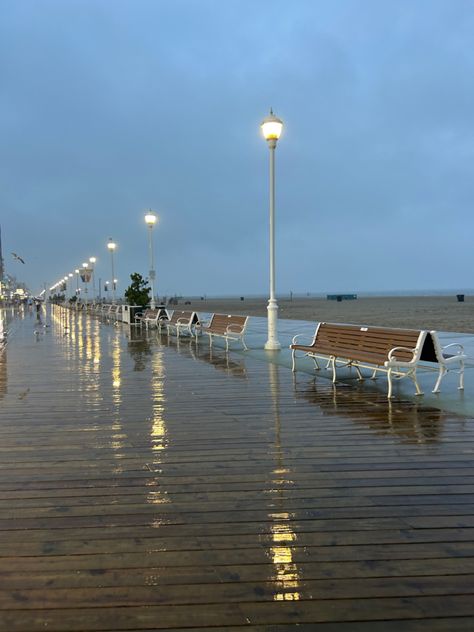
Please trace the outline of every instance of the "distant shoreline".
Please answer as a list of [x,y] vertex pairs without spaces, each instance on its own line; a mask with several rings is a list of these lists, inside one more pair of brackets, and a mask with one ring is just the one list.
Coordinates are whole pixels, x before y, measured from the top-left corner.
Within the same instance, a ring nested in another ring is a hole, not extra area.
[[[358,298],[413,297],[432,297],[455,296],[462,293],[466,296],[474,296],[474,288],[463,289],[441,290],[416,290],[390,291],[358,292],[353,290],[320,292],[309,292],[303,293],[297,292],[278,293],[275,298],[287,300],[291,296],[295,299],[326,299],[327,295],[342,294],[342,295],[355,294]],[[183,300],[201,300],[201,296],[208,300],[230,300],[239,299],[243,295],[245,299],[258,300],[268,300],[268,295],[262,294],[248,294],[244,293],[222,294],[180,295]]]
[[[311,321],[339,322],[379,326],[387,326],[467,333],[474,333],[474,296],[465,295],[465,302],[458,302],[455,294],[424,296],[361,296],[355,300],[346,300],[339,302],[319,297],[278,297],[279,318]],[[266,317],[267,313],[267,297],[250,297],[236,297],[206,298],[183,297],[179,300],[177,308],[209,313],[227,313]]]

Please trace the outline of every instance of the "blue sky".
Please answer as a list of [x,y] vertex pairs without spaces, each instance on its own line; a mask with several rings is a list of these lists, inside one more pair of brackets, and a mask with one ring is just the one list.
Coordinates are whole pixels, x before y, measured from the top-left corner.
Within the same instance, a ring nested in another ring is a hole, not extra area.
[[[122,290],[131,272],[148,273],[144,211],[151,206],[161,217],[154,234],[159,294],[266,294],[268,286],[268,150],[258,127],[271,106],[286,125],[277,149],[277,292],[384,291],[473,287],[474,113],[474,3],[462,0],[293,0],[67,0],[0,0],[0,219],[7,270],[25,280],[34,291],[68,273],[91,255],[98,257],[97,277],[110,279],[110,260],[105,246],[110,235],[117,241],[116,268]],[[11,258],[11,250],[25,258],[25,267]]]

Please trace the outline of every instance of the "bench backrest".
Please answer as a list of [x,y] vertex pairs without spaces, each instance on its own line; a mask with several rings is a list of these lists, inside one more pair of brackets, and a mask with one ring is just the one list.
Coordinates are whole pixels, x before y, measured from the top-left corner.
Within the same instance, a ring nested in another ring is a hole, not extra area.
[[242,333],[245,329],[248,318],[247,316],[219,314],[213,314],[207,329],[208,330],[217,334],[224,334],[228,332],[233,333],[227,329],[232,325],[236,327],[231,327],[234,333]]
[[[431,361],[421,357],[427,335],[426,331],[403,329],[336,324],[330,323],[320,323],[317,328],[312,345],[329,354],[339,351],[346,351],[353,357],[362,356],[366,351],[379,357],[381,362],[387,360],[389,352],[396,347],[406,347],[410,349],[417,349],[415,356],[416,360],[422,359]],[[396,355],[397,359],[404,361],[411,361],[414,356],[410,351],[399,351]]]
[[199,320],[197,313],[193,311],[186,311],[174,310],[172,316],[169,320],[169,324],[177,324],[179,320],[180,324],[198,324]]
[[152,309],[153,308],[148,308],[144,310],[144,311],[141,317],[143,319],[157,320],[160,319],[168,319],[168,314],[166,309],[162,308],[158,308]]

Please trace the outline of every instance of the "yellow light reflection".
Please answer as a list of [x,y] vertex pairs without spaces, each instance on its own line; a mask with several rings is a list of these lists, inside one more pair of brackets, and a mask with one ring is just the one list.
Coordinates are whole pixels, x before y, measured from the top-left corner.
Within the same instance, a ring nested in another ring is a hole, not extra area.
[[121,403],[121,393],[120,389],[121,383],[121,352],[120,341],[118,336],[116,336],[113,342],[112,347],[112,376],[113,398],[113,402],[117,404]]
[[[114,406],[114,417],[111,429],[112,432],[110,444],[114,451],[114,457],[119,461],[123,458],[124,438],[121,415],[122,394],[121,389],[121,355],[122,351],[120,335],[117,331],[115,337],[112,342],[112,368],[111,372],[112,384],[112,402]],[[120,474],[123,470],[122,464],[118,463],[113,471]]]
[[[165,382],[164,359],[163,351],[155,347],[152,358],[151,384],[152,414],[150,420],[151,424],[150,435],[151,449],[153,453],[153,465],[156,466],[163,462],[164,455],[169,443],[164,415],[165,409]],[[147,501],[151,504],[162,504],[169,503],[170,500],[162,489],[148,492]]]
[[[273,522],[270,529],[272,542],[270,549],[270,557],[273,563],[274,579],[277,589],[274,594],[274,601],[295,601],[300,600],[299,583],[299,570],[294,560],[291,544],[297,542],[297,536],[292,529],[292,515],[285,511],[280,511],[273,513],[269,513],[269,517]],[[275,448],[277,463],[272,473],[278,477],[273,479],[271,493],[279,495],[276,500],[283,510],[285,500],[286,489],[292,482],[289,477],[290,469],[284,465],[284,459],[281,441],[281,425],[279,401],[279,380],[278,367],[270,362],[269,367],[270,389],[273,405],[275,428]],[[282,475],[288,475],[288,478],[282,478]]]

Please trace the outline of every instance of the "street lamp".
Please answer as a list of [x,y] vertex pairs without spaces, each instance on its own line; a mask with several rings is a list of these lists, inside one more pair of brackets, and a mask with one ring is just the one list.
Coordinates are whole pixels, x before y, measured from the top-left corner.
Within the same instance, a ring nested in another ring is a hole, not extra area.
[[87,307],[88,299],[88,284],[89,280],[88,273],[88,262],[83,262],[82,264],[83,272],[83,276],[85,287],[85,288],[84,292],[85,296],[84,300]]
[[265,349],[270,350],[280,350],[281,346],[278,340],[277,324],[278,318],[278,307],[275,294],[275,149],[283,127],[283,123],[270,109],[270,114],[262,122],[261,127],[265,140],[267,141],[270,152],[270,176],[269,199],[269,209],[270,213],[269,228],[270,248],[269,246],[270,262],[270,295],[267,308],[268,320],[268,338],[265,344]]
[[154,226],[158,219],[156,214],[150,209],[145,215],[145,221],[149,229],[149,250],[150,268],[149,275],[151,287],[151,301],[150,305],[151,309],[155,309],[155,293],[154,282],[156,277],[156,273],[154,267],[153,237],[152,234]]
[[79,297],[79,277],[80,271],[79,269],[75,269],[76,279],[76,296]]
[[111,263],[112,281],[113,279],[112,285],[113,295],[112,302],[114,305],[116,301],[115,298],[115,289],[116,283],[114,269],[114,252],[117,246],[117,244],[111,239],[113,238],[109,238],[109,240],[107,244],[107,248],[108,248],[111,254]]
[[90,256],[89,261],[91,263],[92,273],[93,294],[93,303],[95,304],[96,291],[95,288],[95,264],[97,260],[96,257],[91,257]]

